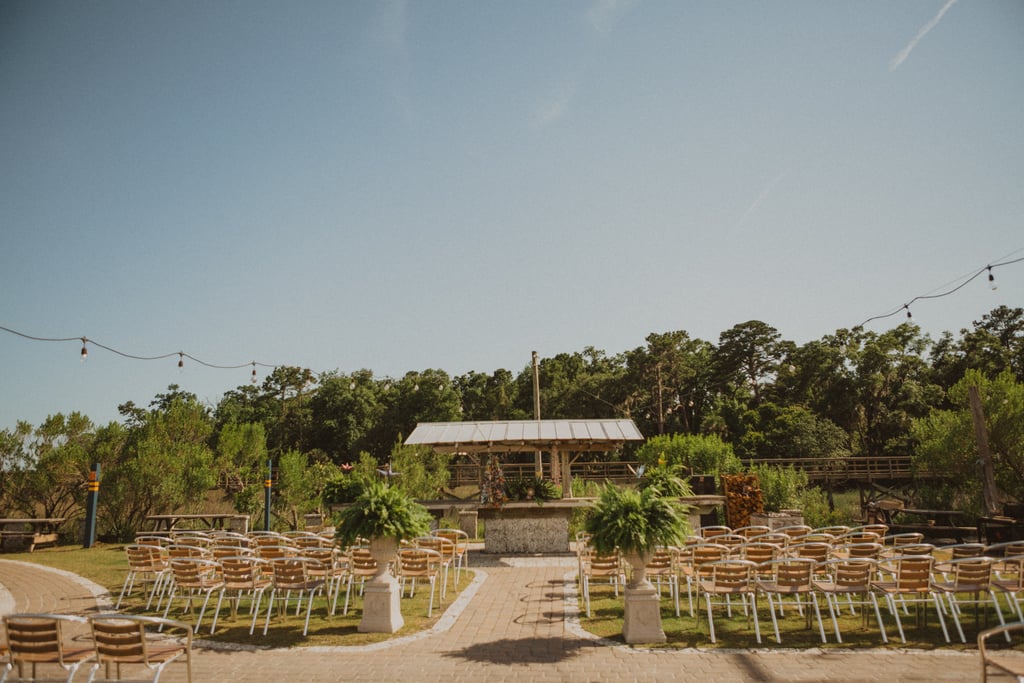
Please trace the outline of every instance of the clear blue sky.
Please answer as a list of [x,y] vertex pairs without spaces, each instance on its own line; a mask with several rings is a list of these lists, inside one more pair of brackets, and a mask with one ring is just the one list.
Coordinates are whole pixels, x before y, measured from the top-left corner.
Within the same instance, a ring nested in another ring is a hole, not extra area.
[[[525,368],[534,349],[545,357],[593,346],[612,354],[641,346],[649,333],[682,329],[709,342],[738,322],[761,319],[798,344],[819,338],[952,284],[989,263],[1024,255],[1024,4],[1018,0],[799,2],[582,1],[578,2],[181,2],[0,0],[0,325],[40,337],[82,337],[143,357],[184,351],[213,364],[267,363],[393,376],[433,367],[453,373]],[[212,403],[249,378],[250,369],[212,370],[187,361],[134,362],[92,346],[87,362],[79,362],[80,343],[35,343],[0,330],[0,428],[78,409],[100,423],[119,418],[115,407],[128,399],[145,406],[172,382]],[[1024,306],[1024,262],[996,270],[997,292],[981,277],[952,296],[912,306],[915,321],[928,333],[957,332],[1000,304]],[[867,326],[881,332],[906,320],[902,313]]]

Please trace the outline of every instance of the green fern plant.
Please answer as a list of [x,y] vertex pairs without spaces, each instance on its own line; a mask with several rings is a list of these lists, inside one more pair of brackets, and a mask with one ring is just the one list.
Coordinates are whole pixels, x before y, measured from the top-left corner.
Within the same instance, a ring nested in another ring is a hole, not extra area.
[[343,547],[356,543],[358,538],[394,538],[399,540],[426,534],[429,530],[431,516],[425,508],[401,491],[380,481],[366,481],[361,492],[350,506],[339,515],[335,536]]
[[590,542],[599,552],[611,552],[617,548],[623,552],[647,553],[662,545],[681,545],[689,533],[689,524],[683,507],[671,497],[663,495],[659,489],[653,486],[640,490],[619,488],[612,484],[606,484],[585,523],[586,531],[591,535]]

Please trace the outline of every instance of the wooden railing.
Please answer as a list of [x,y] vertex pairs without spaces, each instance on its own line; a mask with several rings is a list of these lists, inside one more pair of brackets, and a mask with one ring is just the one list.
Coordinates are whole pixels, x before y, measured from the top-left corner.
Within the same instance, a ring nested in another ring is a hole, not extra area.
[[[885,457],[854,457],[843,459],[803,458],[752,459],[742,461],[745,466],[765,464],[784,467],[791,466],[806,473],[812,482],[892,482],[944,477],[944,473],[915,470],[910,456],[889,456]],[[636,481],[640,463],[633,461],[613,462],[577,462],[572,465],[572,477],[589,480],[623,483]],[[480,482],[478,465],[460,462],[450,464],[451,475],[450,486],[473,485]],[[502,464],[502,470],[506,479],[534,476],[534,465],[530,463]],[[550,473],[545,461],[545,477]]]

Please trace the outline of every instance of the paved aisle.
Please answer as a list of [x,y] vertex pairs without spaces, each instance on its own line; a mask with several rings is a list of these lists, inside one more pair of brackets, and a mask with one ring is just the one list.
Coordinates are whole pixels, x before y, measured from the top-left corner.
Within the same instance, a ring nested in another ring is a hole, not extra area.
[[[403,679],[417,683],[514,681],[524,683],[564,681],[623,682],[700,681],[758,681],[788,683],[831,681],[928,681],[969,681],[979,679],[977,654],[948,652],[928,653],[881,651],[838,652],[798,651],[646,651],[608,645],[583,636],[573,624],[574,604],[563,597],[574,592],[571,575],[575,568],[574,558],[489,558],[474,554],[471,563],[487,575],[448,630],[365,648],[300,648],[267,652],[197,649],[194,662],[195,683],[210,681],[370,681],[377,683]],[[0,584],[8,589],[12,600],[5,601],[0,589],[0,611],[13,606],[13,611],[45,609],[83,612],[95,606],[97,598],[82,582],[28,564],[0,560]],[[170,683],[182,682],[181,667],[171,666],[160,680]]]

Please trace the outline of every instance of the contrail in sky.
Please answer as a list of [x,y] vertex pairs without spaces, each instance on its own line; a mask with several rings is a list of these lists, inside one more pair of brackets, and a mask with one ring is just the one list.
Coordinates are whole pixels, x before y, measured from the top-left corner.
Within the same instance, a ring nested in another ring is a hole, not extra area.
[[765,187],[760,194],[748,208],[734,226],[733,231],[742,226],[747,219],[768,196],[779,182],[785,177],[786,173],[784,172],[779,175],[767,185]]
[[921,28],[918,33],[890,62],[890,71],[892,72],[899,68],[917,45],[931,30],[935,28],[942,19],[945,14],[958,0],[947,0],[946,4],[942,7],[935,17]]

